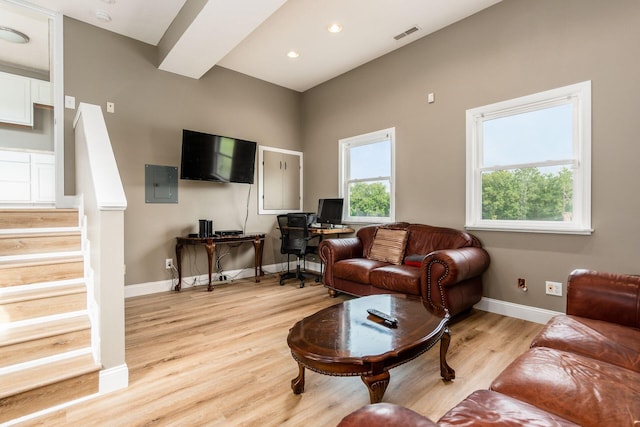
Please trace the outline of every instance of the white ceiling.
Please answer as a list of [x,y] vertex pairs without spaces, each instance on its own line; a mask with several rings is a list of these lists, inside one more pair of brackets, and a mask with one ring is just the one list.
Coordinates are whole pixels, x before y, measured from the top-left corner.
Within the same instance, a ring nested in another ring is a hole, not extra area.
[[[136,0],[29,0],[33,4],[62,13],[76,19],[158,47],[162,57],[159,68],[193,78],[199,78],[216,64],[293,90],[304,91],[501,1],[500,0]],[[0,26],[11,26],[18,23],[13,17],[7,22],[2,10],[6,3],[0,0]],[[98,10],[106,11],[112,17],[110,22],[101,22],[95,17]],[[419,30],[399,40],[393,37],[415,25]],[[333,23],[339,23],[343,28],[342,33],[332,34],[326,28]],[[0,40],[0,60],[5,61],[6,42]],[[299,51],[300,56],[294,60],[285,55],[291,50]]]

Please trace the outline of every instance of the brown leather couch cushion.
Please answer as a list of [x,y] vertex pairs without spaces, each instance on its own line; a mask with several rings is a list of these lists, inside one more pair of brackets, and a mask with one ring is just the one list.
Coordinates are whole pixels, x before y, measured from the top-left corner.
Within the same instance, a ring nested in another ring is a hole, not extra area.
[[560,315],[551,319],[532,341],[531,347],[547,347],[572,352],[617,365],[640,373],[640,329],[631,328],[608,322],[581,317]]
[[421,292],[420,283],[421,272],[419,268],[406,266],[387,265],[371,271],[370,276],[370,282],[373,286],[395,292],[419,296]]
[[578,425],[555,415],[544,411],[531,405],[494,391],[486,390],[479,390],[474,392],[444,415],[437,423],[442,427],[454,426],[463,427],[520,427],[524,426],[531,427],[577,427]]
[[501,373],[492,383],[491,389],[531,404],[545,411],[557,414],[571,421],[586,427],[621,426],[633,426],[635,421],[640,420],[640,373],[583,356],[548,348],[535,347],[520,356]]
[[387,265],[389,264],[383,262],[364,258],[350,258],[334,263],[332,267],[334,277],[337,278],[369,285],[371,283],[370,276],[373,270]]
[[421,224],[412,224],[408,227],[409,235],[405,251],[406,254],[428,254],[436,250],[447,249],[453,249],[465,247],[480,246],[480,243],[469,234],[459,230],[441,227],[437,227]]
[[427,418],[407,408],[397,405],[385,403],[378,403],[365,406],[343,418],[337,427],[354,427],[358,426],[375,427],[411,426],[416,427],[438,427],[438,425]]

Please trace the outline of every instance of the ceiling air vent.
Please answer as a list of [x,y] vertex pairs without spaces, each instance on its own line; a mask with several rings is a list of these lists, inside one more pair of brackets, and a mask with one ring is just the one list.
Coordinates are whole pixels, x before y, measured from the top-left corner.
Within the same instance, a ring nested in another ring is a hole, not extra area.
[[420,29],[416,26],[414,26],[395,36],[394,37],[395,40],[399,40],[419,30]]

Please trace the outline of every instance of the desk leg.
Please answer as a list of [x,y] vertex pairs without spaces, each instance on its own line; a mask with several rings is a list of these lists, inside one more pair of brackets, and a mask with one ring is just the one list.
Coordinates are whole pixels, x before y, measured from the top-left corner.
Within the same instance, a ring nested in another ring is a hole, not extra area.
[[183,246],[183,244],[179,243],[177,243],[175,249],[176,256],[178,275],[178,282],[174,289],[176,291],[180,291],[181,289],[182,277],[181,257]]
[[211,292],[212,290],[213,292],[212,276],[213,256],[215,252],[215,245],[216,244],[211,241],[207,241],[205,244],[206,249],[208,258],[208,286],[207,291]]
[[262,268],[263,246],[263,240],[259,238],[253,239],[254,251],[254,270],[255,282],[260,282],[260,277],[264,275]]

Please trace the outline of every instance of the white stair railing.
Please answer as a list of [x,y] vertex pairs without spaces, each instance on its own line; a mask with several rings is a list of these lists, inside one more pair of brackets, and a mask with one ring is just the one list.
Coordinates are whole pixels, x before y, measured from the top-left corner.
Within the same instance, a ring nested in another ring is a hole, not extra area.
[[99,319],[98,326],[99,359],[103,366],[100,378],[100,392],[107,392],[128,386],[128,370],[125,360],[124,300],[124,211],[127,206],[127,202],[101,108],[96,105],[80,103],[74,122],[75,135],[76,193],[81,197],[86,218],[87,237],[91,247],[89,258],[93,275],[93,291]]

